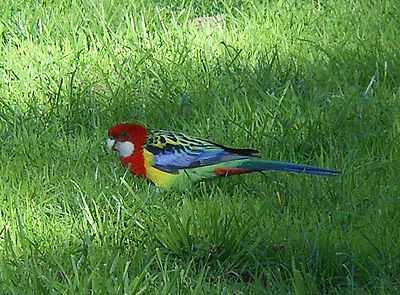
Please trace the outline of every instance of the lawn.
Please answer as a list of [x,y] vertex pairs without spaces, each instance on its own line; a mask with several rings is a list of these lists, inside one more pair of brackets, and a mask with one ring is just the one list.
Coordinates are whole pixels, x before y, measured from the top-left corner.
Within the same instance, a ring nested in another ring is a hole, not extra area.
[[[400,20],[396,1],[311,1],[235,1],[231,0],[199,1],[94,1],[90,0],[32,1],[3,0],[0,7],[0,294],[398,294],[400,290],[400,39],[399,34]],[[198,184],[183,192],[158,188],[144,179],[137,178],[123,168],[115,153],[106,150],[107,131],[114,124],[127,121],[140,123],[152,128],[180,131],[229,146],[256,148],[267,159],[311,164],[341,170],[340,176],[332,178],[277,172],[242,175]]]

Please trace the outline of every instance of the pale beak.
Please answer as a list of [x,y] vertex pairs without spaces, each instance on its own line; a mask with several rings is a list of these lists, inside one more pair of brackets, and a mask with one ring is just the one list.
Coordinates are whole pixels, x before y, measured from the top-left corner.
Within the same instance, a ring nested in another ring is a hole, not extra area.
[[116,142],[116,140],[112,137],[110,136],[107,140],[107,148],[111,150],[112,149],[113,149]]

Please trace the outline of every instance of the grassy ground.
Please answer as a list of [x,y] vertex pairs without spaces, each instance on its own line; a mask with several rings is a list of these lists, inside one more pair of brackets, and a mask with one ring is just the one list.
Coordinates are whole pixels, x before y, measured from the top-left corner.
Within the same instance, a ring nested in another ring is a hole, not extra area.
[[[400,183],[400,86],[399,19],[395,1],[262,1],[93,1],[89,0],[29,1],[4,0],[0,5],[0,282],[0,294],[306,294],[397,294],[400,290]],[[153,185],[126,173],[113,153],[107,152],[104,145],[109,126],[122,121],[140,122],[150,127],[177,130],[232,146],[258,148],[265,158],[318,165],[342,170],[342,176],[330,179],[281,173],[254,174],[201,184],[183,193],[155,189]],[[223,23],[198,27],[190,21],[197,17],[226,14]]]

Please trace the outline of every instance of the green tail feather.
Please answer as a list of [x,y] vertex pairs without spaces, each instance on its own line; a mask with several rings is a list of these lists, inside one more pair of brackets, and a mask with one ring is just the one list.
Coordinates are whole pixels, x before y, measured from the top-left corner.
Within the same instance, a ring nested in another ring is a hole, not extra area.
[[301,164],[297,164],[284,162],[272,161],[261,159],[254,158],[247,161],[243,161],[238,168],[248,169],[254,171],[270,171],[268,170],[277,171],[284,171],[300,173],[323,176],[337,176],[340,172],[336,170],[327,168],[320,167]]
[[[246,173],[266,171],[285,171],[310,174],[312,175],[327,176],[337,176],[340,172],[332,169],[300,164],[289,163],[265,160],[258,158],[250,158],[246,159],[242,159],[224,162],[212,165],[203,166],[181,170],[175,180],[173,185],[174,187],[182,190],[188,187],[191,183],[217,177]],[[238,169],[243,169],[243,171],[238,171]]]

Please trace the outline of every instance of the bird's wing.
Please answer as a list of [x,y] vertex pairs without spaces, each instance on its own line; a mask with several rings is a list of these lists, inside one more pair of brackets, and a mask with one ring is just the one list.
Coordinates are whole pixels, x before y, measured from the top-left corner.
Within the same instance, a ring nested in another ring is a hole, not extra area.
[[177,173],[179,169],[191,168],[210,165],[233,160],[255,157],[258,151],[250,149],[234,149],[193,137],[187,136],[181,133],[175,133],[170,131],[154,130],[149,133],[147,141],[144,148],[154,156],[154,167],[163,171],[171,173]]

